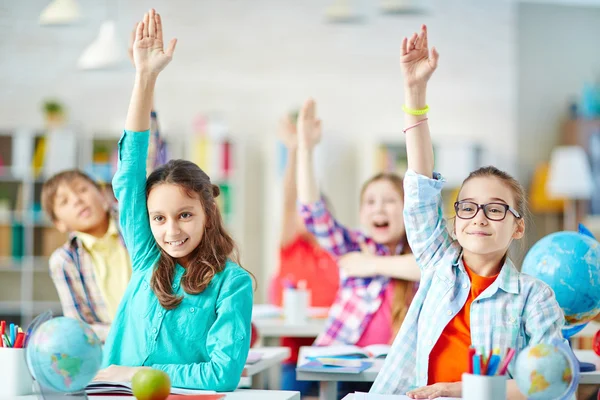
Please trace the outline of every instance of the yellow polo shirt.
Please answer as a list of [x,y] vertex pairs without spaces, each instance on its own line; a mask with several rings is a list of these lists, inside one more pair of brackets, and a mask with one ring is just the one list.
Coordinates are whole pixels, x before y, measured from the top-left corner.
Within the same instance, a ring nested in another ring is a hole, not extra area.
[[77,232],[77,236],[81,241],[84,247],[89,253],[93,262],[93,268],[96,282],[103,296],[110,319],[114,319],[117,309],[131,277],[131,261],[128,253],[124,245],[121,240],[115,221],[111,218],[108,230],[104,236],[99,238],[93,236],[85,233]]

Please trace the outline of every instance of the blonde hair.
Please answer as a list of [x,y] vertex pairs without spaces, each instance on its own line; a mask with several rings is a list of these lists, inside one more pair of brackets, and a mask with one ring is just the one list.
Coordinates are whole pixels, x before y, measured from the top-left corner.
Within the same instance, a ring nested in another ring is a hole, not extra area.
[[[389,284],[393,286],[393,290],[394,294],[392,304],[391,316],[392,320],[391,329],[392,333],[391,340],[394,340],[405,318],[415,293],[415,282],[399,279],[391,279]],[[385,173],[379,173],[367,180],[362,186],[360,194],[360,200],[362,204],[365,191],[374,182],[385,180],[391,183],[394,188],[404,200],[403,180],[399,175],[392,173]],[[401,254],[413,254],[407,242],[406,233],[402,239],[404,245]]]

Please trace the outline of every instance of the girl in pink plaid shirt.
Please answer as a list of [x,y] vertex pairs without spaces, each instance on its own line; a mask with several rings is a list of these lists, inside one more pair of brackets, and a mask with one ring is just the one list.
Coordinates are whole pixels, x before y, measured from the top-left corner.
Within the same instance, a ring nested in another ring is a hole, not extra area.
[[297,152],[297,187],[302,216],[307,228],[317,239],[319,244],[339,259],[341,280],[336,299],[330,310],[328,322],[325,330],[316,340],[315,344],[321,346],[347,344],[362,346],[373,344],[390,344],[402,321],[415,292],[420,275],[415,261],[406,242],[403,218],[403,191],[401,178],[392,174],[379,174],[367,182],[362,189],[360,199],[360,221],[365,231],[350,230],[339,224],[328,211],[324,202],[320,199],[312,164],[312,153],[321,136],[321,125],[316,116],[315,102],[309,98],[302,107],[297,124],[298,145]]

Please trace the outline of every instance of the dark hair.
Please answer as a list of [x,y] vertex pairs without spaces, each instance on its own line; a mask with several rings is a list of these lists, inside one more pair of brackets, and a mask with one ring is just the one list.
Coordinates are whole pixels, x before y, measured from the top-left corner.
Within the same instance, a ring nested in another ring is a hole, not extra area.
[[[201,201],[206,217],[203,236],[197,248],[193,250],[190,264],[186,266],[185,272],[181,279],[181,286],[187,294],[198,294],[205,290],[214,276],[223,270],[228,259],[239,264],[239,254],[236,244],[224,227],[223,221],[215,199],[220,193],[219,187],[211,183],[210,179],[206,173],[194,163],[184,160],[172,160],[153,171],[146,180],[146,198],[155,186],[162,184],[172,184],[181,187],[190,198],[197,198]],[[151,285],[161,304],[165,309],[174,309],[180,304],[183,298],[173,294],[172,287],[175,271],[176,260],[161,248],[161,255],[152,275]]]
[[57,191],[60,185],[64,183],[68,184],[72,183],[75,179],[82,179],[93,185],[98,191],[102,191],[100,185],[88,175],[82,171],[77,169],[70,170],[65,170],[54,175],[44,182],[41,192],[41,200],[42,208],[46,214],[50,217],[52,221],[56,221],[56,216],[54,212],[54,204]]

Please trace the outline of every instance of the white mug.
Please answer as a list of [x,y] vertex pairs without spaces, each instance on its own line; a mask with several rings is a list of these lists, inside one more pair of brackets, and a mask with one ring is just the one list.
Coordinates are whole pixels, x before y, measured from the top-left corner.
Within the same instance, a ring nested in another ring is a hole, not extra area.
[[32,389],[33,381],[26,363],[24,348],[10,348],[2,347],[0,350],[0,399],[12,399],[16,396],[29,395],[33,393]]
[[310,300],[310,292],[306,290],[291,288],[285,288],[283,294],[283,312],[287,323],[294,324],[303,324],[307,322],[307,317]]
[[463,373],[462,378],[462,400],[506,400],[506,375],[496,375],[492,376]]

